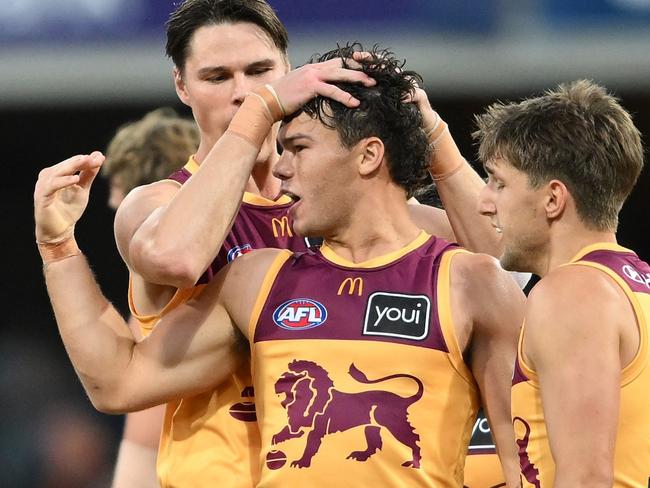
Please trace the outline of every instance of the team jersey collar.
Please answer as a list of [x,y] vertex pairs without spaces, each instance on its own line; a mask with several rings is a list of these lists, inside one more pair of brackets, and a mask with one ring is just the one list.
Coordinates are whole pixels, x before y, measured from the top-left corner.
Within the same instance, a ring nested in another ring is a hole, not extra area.
[[321,247],[320,251],[324,258],[333,263],[342,266],[350,268],[374,268],[386,265],[395,261],[424,244],[431,236],[424,231],[422,231],[413,241],[402,248],[387,254],[359,263],[355,263],[339,256],[330,248],[325,241]]
[[618,252],[631,253],[635,252],[616,243],[608,242],[598,242],[586,246],[579,251],[569,262],[576,262],[582,259],[587,255],[592,252],[605,250]]

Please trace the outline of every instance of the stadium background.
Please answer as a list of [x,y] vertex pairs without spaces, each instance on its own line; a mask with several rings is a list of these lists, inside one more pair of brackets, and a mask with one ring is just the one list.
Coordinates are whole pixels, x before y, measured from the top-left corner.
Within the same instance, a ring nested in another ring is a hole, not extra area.
[[[75,154],[104,148],[117,126],[161,105],[172,106],[187,116],[191,114],[177,101],[171,81],[171,65],[164,55],[164,22],[174,5],[168,0],[17,0],[0,3],[0,117],[2,121],[2,204],[0,208],[4,262],[0,338],[0,486],[25,487],[107,487],[122,418],[96,414],[89,405],[60,344],[42,281],[40,263],[33,241],[32,192],[39,169]],[[650,0],[328,0],[269,0],[287,26],[291,37],[290,58],[295,67],[312,55],[352,39],[391,48],[424,76],[431,103],[447,120],[466,157],[476,160],[470,136],[473,115],[495,100],[515,99],[581,76],[600,82],[621,97],[647,140],[650,129]],[[105,181],[97,179],[89,208],[77,231],[81,247],[87,253],[105,293],[126,314],[127,275],[115,248],[112,232],[112,212],[106,207],[107,189]],[[621,215],[619,242],[636,249],[643,258],[650,259],[650,238],[647,231],[650,180],[647,169]]]

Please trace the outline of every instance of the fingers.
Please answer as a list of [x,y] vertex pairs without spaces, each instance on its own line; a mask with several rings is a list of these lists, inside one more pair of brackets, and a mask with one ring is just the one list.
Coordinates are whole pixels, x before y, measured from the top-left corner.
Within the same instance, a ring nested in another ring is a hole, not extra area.
[[333,85],[325,83],[323,83],[316,87],[316,93],[320,95],[324,96],[333,100],[339,102],[347,107],[351,108],[355,108],[359,106],[360,101],[348,93],[341,89]]
[[60,176],[71,175],[83,170],[96,168],[100,167],[104,160],[104,157],[101,152],[96,151],[88,155],[80,155],[74,156],[55,165],[49,168],[54,176]]
[[105,158],[100,152],[96,151],[88,155],[76,155],[50,167],[45,168],[39,173],[39,177],[35,189],[35,194],[47,197],[64,188],[80,183],[87,187],[91,184],[98,172]]
[[372,54],[370,52],[364,51],[357,51],[353,53],[353,58],[357,61],[361,61],[366,60],[372,58]]
[[89,189],[102,166],[105,159],[102,153],[96,151],[90,154],[91,159],[89,168],[81,171],[79,175],[79,180],[78,184],[85,189]]

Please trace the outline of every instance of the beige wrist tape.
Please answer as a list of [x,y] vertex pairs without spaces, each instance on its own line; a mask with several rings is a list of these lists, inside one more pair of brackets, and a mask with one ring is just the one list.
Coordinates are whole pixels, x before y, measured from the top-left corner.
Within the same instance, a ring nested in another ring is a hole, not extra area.
[[65,239],[57,243],[37,242],[38,248],[40,254],[44,265],[48,264],[81,254],[81,250],[79,249],[73,234]]
[[226,132],[240,136],[250,142],[257,147],[261,147],[269,132],[273,123],[283,119],[286,116],[284,110],[276,93],[270,85],[265,85],[250,93],[245,99],[233,118]]
[[437,119],[431,128],[426,131],[428,139],[433,151],[432,158],[429,170],[434,181],[441,181],[459,172],[465,164],[464,160],[458,163],[454,160],[449,160],[444,158],[438,158],[436,154],[438,145],[447,137],[450,137],[449,129],[447,123],[436,113]]

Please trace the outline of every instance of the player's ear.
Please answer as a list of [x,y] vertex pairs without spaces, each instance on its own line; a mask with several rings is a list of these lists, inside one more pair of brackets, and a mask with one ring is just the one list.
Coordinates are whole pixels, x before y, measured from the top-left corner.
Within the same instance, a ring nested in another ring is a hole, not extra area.
[[548,219],[556,219],[560,217],[565,210],[568,203],[571,198],[571,196],[565,184],[559,180],[553,179],[546,184],[546,189],[544,193],[544,208]]
[[380,167],[384,157],[384,150],[385,150],[383,142],[378,137],[370,137],[360,141],[358,146],[359,152],[359,164],[358,168],[359,172],[362,176],[368,176],[378,169]]
[[179,98],[184,104],[189,106],[189,96],[186,89],[186,85],[181,71],[178,67],[174,66],[173,71],[173,76],[175,89],[177,94]]

